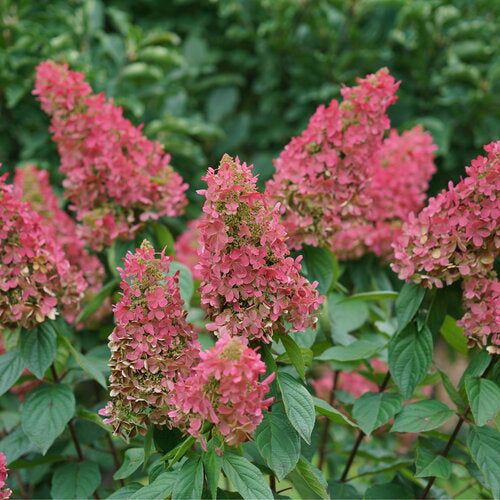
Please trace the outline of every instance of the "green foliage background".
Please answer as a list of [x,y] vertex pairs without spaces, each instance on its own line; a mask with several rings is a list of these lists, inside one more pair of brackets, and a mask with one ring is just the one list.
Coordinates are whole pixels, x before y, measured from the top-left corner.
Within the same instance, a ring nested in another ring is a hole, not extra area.
[[402,83],[397,104],[391,110],[392,125],[403,129],[421,121],[432,132],[439,147],[439,172],[432,181],[432,193],[445,186],[450,178],[455,181],[500,127],[500,109],[497,98],[500,84],[499,31],[494,19],[500,12],[499,4],[489,1],[447,0],[195,0],[143,1],[59,0],[33,2],[29,0],[1,0],[0,5],[0,159],[9,170],[21,162],[33,160],[50,168],[57,177],[57,156],[48,131],[48,120],[31,94],[35,65],[46,57],[69,62],[73,69],[84,71],[94,89],[111,95],[134,123],[146,123],[146,134],[159,139],[173,156],[173,163],[195,190],[207,166],[216,164],[222,153],[239,154],[241,158],[254,163],[263,180],[272,175],[272,161],[293,135],[299,134],[318,105],[338,96],[342,84],[352,84],[356,78],[386,65]]

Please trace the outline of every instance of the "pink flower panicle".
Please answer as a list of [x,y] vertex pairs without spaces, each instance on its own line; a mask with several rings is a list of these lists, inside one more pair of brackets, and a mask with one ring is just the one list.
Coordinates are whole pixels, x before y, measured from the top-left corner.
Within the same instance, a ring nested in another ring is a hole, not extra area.
[[180,235],[175,244],[175,254],[176,260],[185,265],[189,268],[195,280],[201,280],[202,278],[201,273],[197,267],[198,259],[198,239],[199,235],[198,226],[199,220],[192,220],[188,222],[186,231]]
[[302,331],[315,325],[317,319],[311,315],[319,306],[321,300],[315,288],[317,283],[311,284],[300,275],[300,258],[293,260],[285,244],[286,232],[280,223],[278,210],[270,208],[267,195],[256,192],[256,177],[252,176],[251,167],[225,154],[217,170],[210,168],[204,179],[208,185],[207,189],[198,192],[206,197],[202,218],[199,224],[198,270],[203,280],[200,287],[202,301],[212,322],[205,327],[220,334],[240,335],[269,342],[274,330],[285,331],[284,321],[290,322],[294,331]]
[[348,231],[354,222],[358,224],[361,217],[366,217],[370,199],[366,195],[372,174],[374,157],[384,132],[389,126],[389,121],[385,113],[388,106],[396,100],[395,93],[399,85],[385,68],[363,79],[358,79],[358,87],[342,88],[343,104],[333,99],[328,107],[320,105],[301,136],[293,138],[274,162],[276,170],[274,177],[267,183],[266,190],[274,201],[281,203],[280,211],[286,231],[290,238],[288,242],[290,247],[300,249],[301,244],[331,246],[332,236],[340,231]]
[[169,164],[171,156],[164,152],[158,142],[152,142],[143,135],[141,127],[134,127],[123,115],[122,109],[114,105],[111,99],[106,101],[103,92],[94,96],[82,73],[70,71],[67,65],[61,65],[51,61],[44,61],[38,67],[34,93],[41,102],[42,109],[51,116],[51,130],[61,158],[61,170],[66,176],[64,183],[66,195],[84,226],[84,235],[94,249],[100,250],[117,238],[130,239],[138,232],[145,221],[163,216],[178,216],[187,202],[185,192],[187,186]]
[[0,452],[0,499],[9,499],[12,493],[12,492],[7,486],[6,482],[8,475],[8,469],[6,465],[6,457],[4,453]]
[[258,353],[246,345],[246,339],[225,334],[217,342],[215,346],[208,350],[200,353],[201,360],[188,377],[178,381],[171,392],[170,402],[173,409],[168,413],[175,426],[201,440],[203,446],[202,426],[205,421],[214,424],[212,434],[217,435],[230,446],[234,446],[249,439],[250,435],[262,421],[262,411],[268,408],[273,398],[264,399],[274,375],[273,373],[260,383],[259,376],[265,374],[266,368]]
[[0,177],[0,327],[13,328],[21,327],[32,329],[47,319],[55,319],[57,305],[65,317],[70,320],[74,318],[79,309],[86,285],[83,275],[70,264],[62,247],[44,224],[43,218],[35,212],[29,203],[23,202],[11,185],[6,184],[6,175]]
[[116,326],[110,337],[109,345],[111,352],[110,400],[100,414],[107,417],[104,422],[112,425],[115,434],[129,436],[146,432],[148,424],[169,425],[167,396],[177,378],[186,376],[197,361],[200,348],[191,325],[187,322],[178,284],[178,273],[172,276],[167,275],[172,258],[160,253],[157,259],[153,247],[146,239],[135,253],[129,252],[124,260],[124,269],[120,270],[122,281],[122,298],[114,308]]
[[91,254],[86,250],[84,242],[79,233],[79,228],[68,214],[59,207],[59,202],[51,187],[47,171],[37,169],[35,165],[29,164],[22,168],[16,168],[14,180],[14,188],[22,199],[30,204],[34,211],[43,218],[44,227],[52,239],[57,241],[61,245],[68,260],[75,272],[83,274],[85,281],[85,295],[87,300],[99,292],[105,273],[104,267],[96,256]]
[[[497,279],[493,270],[494,261],[500,249],[500,206],[498,202],[500,195],[500,141],[485,146],[488,157],[479,156],[466,168],[467,176],[454,186],[451,182],[448,188],[429,200],[428,205],[416,216],[412,216],[403,227],[401,237],[394,243],[394,262],[391,266],[401,279],[418,283],[429,288],[447,285],[464,278],[464,305],[471,308],[462,321],[466,335],[479,339],[479,343],[485,345],[489,335],[494,345],[499,343],[498,328],[492,328],[492,311],[499,308]],[[486,312],[483,308],[487,303],[491,310]]]

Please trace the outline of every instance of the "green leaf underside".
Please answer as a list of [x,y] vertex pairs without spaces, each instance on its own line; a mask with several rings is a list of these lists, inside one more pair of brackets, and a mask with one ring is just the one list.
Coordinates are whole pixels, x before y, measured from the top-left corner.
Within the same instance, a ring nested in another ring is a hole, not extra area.
[[317,413],[326,417],[330,420],[334,422],[342,424],[346,424],[352,427],[358,427],[358,425],[351,421],[348,417],[343,414],[338,410],[325,401],[317,397],[313,397],[314,406]]
[[451,476],[452,468],[451,462],[446,458],[421,446],[417,448],[416,465],[416,477],[429,477],[433,476],[447,479]]
[[353,416],[365,434],[370,435],[374,430],[388,422],[397,413],[402,409],[402,397],[398,394],[374,392],[368,392],[355,401],[353,408]]
[[295,469],[286,477],[294,486],[300,494],[302,498],[324,499],[324,500],[328,499],[328,493],[326,489],[327,485],[326,482],[322,476],[322,473],[303,458],[300,458]]

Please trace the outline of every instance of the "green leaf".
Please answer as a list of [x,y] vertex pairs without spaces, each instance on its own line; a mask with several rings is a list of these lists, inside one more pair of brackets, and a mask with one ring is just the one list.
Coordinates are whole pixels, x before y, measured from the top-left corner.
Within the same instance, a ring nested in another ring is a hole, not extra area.
[[103,374],[98,367],[92,360],[92,359],[84,355],[78,351],[76,349],[68,338],[64,336],[60,335],[59,337],[64,344],[71,353],[75,360],[85,373],[93,379],[97,381],[104,389],[107,389],[106,381]]
[[[301,356],[304,362],[305,366],[310,366],[313,360],[313,352],[310,348],[304,347],[299,347],[301,354]],[[277,357],[275,361],[287,364],[293,364],[288,353],[284,352]]]
[[30,370],[38,379],[43,379],[45,373],[54,360],[57,348],[57,336],[50,322],[44,322],[35,329],[30,331],[23,329],[21,332],[21,345],[20,343],[21,354]]
[[467,376],[465,379],[465,387],[471,410],[475,421],[478,426],[483,426],[488,421],[494,418],[500,410],[500,389],[495,382],[483,378]]
[[113,279],[106,284],[90,301],[84,308],[78,317],[75,323],[80,323],[84,321],[97,311],[102,305],[105,299],[113,293],[119,283],[119,279]]
[[325,401],[317,397],[313,397],[314,406],[317,413],[326,417],[330,420],[337,423],[342,424],[346,424],[352,427],[358,427],[358,425],[353,422],[340,412]]
[[183,434],[179,429],[175,428],[170,429],[166,426],[164,427],[154,426],[153,437],[156,449],[162,453],[165,454],[169,452],[177,446],[183,441]]
[[438,427],[451,418],[456,413],[444,404],[435,400],[420,401],[406,405],[396,417],[390,432],[406,432],[413,433],[429,431]]
[[20,351],[16,349],[7,353],[0,355],[0,396],[6,392],[11,388],[21,375],[25,366],[25,362]]
[[404,499],[415,498],[403,485],[394,483],[386,483],[373,486],[367,489],[365,493],[364,500],[387,500],[391,499],[398,500]]
[[328,483],[328,492],[332,500],[359,500],[363,497],[356,489],[355,487],[349,484],[337,481],[329,480]]
[[460,409],[464,407],[464,402],[458,391],[456,390],[447,374],[441,370],[438,369],[438,372],[441,378],[444,387],[448,395],[455,405]]
[[304,459],[300,458],[295,469],[286,478],[292,483],[299,493],[302,498],[315,499],[328,499],[328,494],[326,490],[327,484],[323,477],[321,472]]
[[222,467],[225,474],[235,488],[242,496],[245,500],[256,499],[273,499],[273,495],[258,468],[256,467],[245,458],[236,454],[225,452],[222,458]]
[[345,298],[340,302],[343,303],[357,301],[365,301],[388,300],[396,300],[399,296],[398,292],[392,291],[374,291],[372,292],[366,292],[355,294]]
[[174,486],[172,497],[172,500],[191,499],[200,499],[203,487],[203,462],[200,457],[194,457],[188,459],[177,473],[178,478]]
[[355,330],[362,326],[368,317],[368,308],[366,303],[362,301],[343,302],[345,297],[336,293],[329,293],[327,297],[327,307],[331,330],[334,335],[339,334],[345,334]]
[[302,380],[305,380],[305,362],[302,353],[301,349],[294,340],[285,334],[280,334],[279,337],[283,344],[290,360]]
[[13,431],[6,435],[0,442],[0,450],[6,455],[7,465],[16,460],[23,455],[33,452],[37,450],[36,446],[32,444],[20,426]]
[[374,392],[369,392],[364,394],[354,402],[353,411],[353,416],[357,421],[360,427],[366,435],[370,435],[372,431],[385,424],[397,413],[402,409],[402,398],[399,394]]
[[315,281],[319,282],[317,289],[320,295],[325,295],[330,289],[334,281],[335,274],[339,274],[335,272],[336,260],[332,252],[324,248],[303,245],[302,251],[308,279],[311,283]]
[[396,314],[398,321],[398,331],[401,331],[408,325],[415,315],[421,304],[425,294],[425,289],[414,283],[406,283],[401,290],[395,304]]
[[256,430],[254,438],[256,445],[269,467],[275,472],[278,479],[282,480],[288,473],[294,469],[300,456],[300,438],[298,434],[288,421],[283,404],[276,404],[272,406],[271,411],[266,414],[263,420]]
[[126,486],[119,489],[106,498],[106,500],[127,500],[131,498],[138,490],[144,487],[139,483],[131,483]]
[[481,349],[472,359],[462,375],[459,384],[459,388],[463,387],[465,380],[468,376],[478,376],[482,375],[491,362],[492,357],[485,349]]
[[467,340],[462,327],[458,326],[455,319],[448,315],[445,318],[440,330],[441,334],[449,345],[458,352],[465,355],[468,353]]
[[357,340],[348,345],[342,346],[335,346],[327,349],[319,356],[314,359],[319,361],[339,361],[343,362],[348,361],[352,361],[370,358],[381,351],[386,345],[386,340],[377,337],[374,341],[362,340]]
[[144,460],[144,452],[143,448],[130,448],[125,451],[123,462],[119,469],[113,474],[113,479],[117,480],[124,479],[128,477],[134,473],[142,464]]
[[500,498],[500,433],[492,428],[485,426],[481,427],[475,426],[470,426],[467,441],[467,445],[471,453],[472,458],[476,463],[481,471],[495,498]]
[[398,386],[401,390],[404,398],[409,399],[418,383],[422,380],[429,369],[432,361],[433,343],[432,334],[426,326],[419,332],[414,324],[409,324],[401,331],[394,336],[389,344],[389,366],[391,375]]
[[89,461],[76,463],[74,462],[65,464],[61,467],[57,468],[52,478],[51,493],[51,498],[64,499],[90,498],[101,482],[101,475],[97,464]]
[[286,414],[291,424],[298,432],[301,437],[308,443],[310,443],[310,438],[315,422],[315,413],[313,400],[311,395],[303,385],[290,375],[286,373],[278,372],[278,382],[283,398]]
[[56,384],[44,384],[31,391],[23,405],[21,417],[21,422],[23,430],[33,444],[37,446],[44,455],[54,441],[63,431],[68,421],[73,417],[75,410],[75,399],[73,393],[70,388],[66,385],[60,383]]
[[168,274],[172,275],[179,271],[179,282],[180,294],[183,301],[184,301],[185,307],[189,306],[192,296],[194,292],[194,285],[192,276],[190,270],[184,265],[174,260],[170,264],[170,269]]
[[165,249],[165,254],[170,256],[174,254],[174,249],[175,241],[170,231],[162,224],[158,222],[150,222],[151,225],[154,231],[156,240],[159,246],[162,250]]
[[137,490],[130,498],[130,500],[156,500],[168,497],[172,492],[178,477],[178,471],[170,471],[168,472],[163,472],[150,484]]
[[112,433],[112,429],[110,425],[103,423],[103,420],[96,412],[87,410],[82,407],[78,407],[76,411],[76,415],[80,418],[88,421],[93,423],[97,425],[108,432],[108,433]]
[[222,459],[216,452],[216,444],[213,438],[207,445],[207,451],[203,455],[203,461],[208,489],[213,500],[217,499],[217,488],[222,465]]
[[238,101],[239,93],[237,86],[224,86],[215,88],[210,94],[206,102],[206,109],[207,115],[211,122],[219,123],[223,117],[230,113],[235,107]]
[[416,477],[429,477],[433,476],[447,479],[451,476],[452,468],[451,462],[446,458],[421,446],[417,447],[416,466]]

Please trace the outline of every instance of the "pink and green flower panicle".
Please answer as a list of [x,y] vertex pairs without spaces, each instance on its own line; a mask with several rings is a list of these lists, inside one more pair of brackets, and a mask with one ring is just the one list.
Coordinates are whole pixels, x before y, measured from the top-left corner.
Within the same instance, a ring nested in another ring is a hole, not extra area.
[[162,253],[158,254],[146,239],[136,252],[127,254],[121,274],[122,299],[114,306],[116,326],[111,335],[109,345],[111,352],[110,401],[100,413],[106,417],[105,422],[110,424],[116,434],[128,436],[146,432],[148,424],[170,425],[168,395],[175,382],[187,375],[198,360],[200,348],[193,328],[186,320],[187,313],[184,309],[178,285],[178,274],[168,275],[171,258]]
[[122,109],[114,105],[112,100],[107,101],[103,93],[94,95],[83,74],[71,71],[68,67],[48,60],[37,66],[37,76],[34,94],[38,96],[43,110],[51,116],[51,131],[61,159],[60,171],[67,176],[64,181],[65,193],[77,215],[78,220],[83,222],[83,235],[94,249],[100,250],[110,245],[114,239],[131,239],[142,227],[145,221],[163,216],[179,216],[187,202],[185,192],[188,187],[170,165],[170,155],[164,152],[160,144],[149,140],[142,134],[142,127],[134,127],[123,115]]
[[411,212],[422,207],[430,178],[435,171],[433,156],[435,149],[431,135],[416,127],[399,135],[394,129],[384,141],[384,133],[391,125],[385,110],[397,100],[395,93],[399,86],[385,68],[358,81],[358,85],[341,89],[343,103],[334,100],[327,106],[321,105],[310,119],[308,126],[300,136],[293,138],[274,162],[276,172],[266,186],[266,191],[274,202],[279,202],[282,221],[289,238],[288,246],[299,250],[303,244],[330,248],[340,259],[358,258],[368,251],[384,257],[391,256],[390,244],[399,232],[401,224]]
[[315,325],[316,321],[314,314],[322,300],[315,289],[318,283],[311,284],[299,274],[301,269],[300,258],[291,258],[286,243],[286,231],[279,219],[279,206],[273,207],[267,195],[257,192],[256,179],[251,172],[251,167],[226,155],[222,159],[217,170],[210,168],[204,178],[208,188],[197,192],[206,198],[203,208],[203,215],[198,224],[199,239],[197,271],[202,279],[200,289],[202,305],[206,308],[210,322],[206,328],[220,335],[226,334],[270,342],[274,331],[284,332],[284,321],[290,322],[294,331],[302,331]]
[[191,374],[175,383],[169,399],[172,409],[168,414],[176,426],[195,437],[199,438],[203,447],[207,445],[202,432],[204,421],[213,424],[210,434],[218,437],[231,447],[250,439],[251,435],[263,418],[262,412],[268,408],[274,398],[264,398],[274,377],[274,373],[259,382],[259,376],[266,374],[266,366],[257,351],[248,347],[245,337],[233,337],[223,333],[214,347],[200,353],[200,361],[193,369]]

